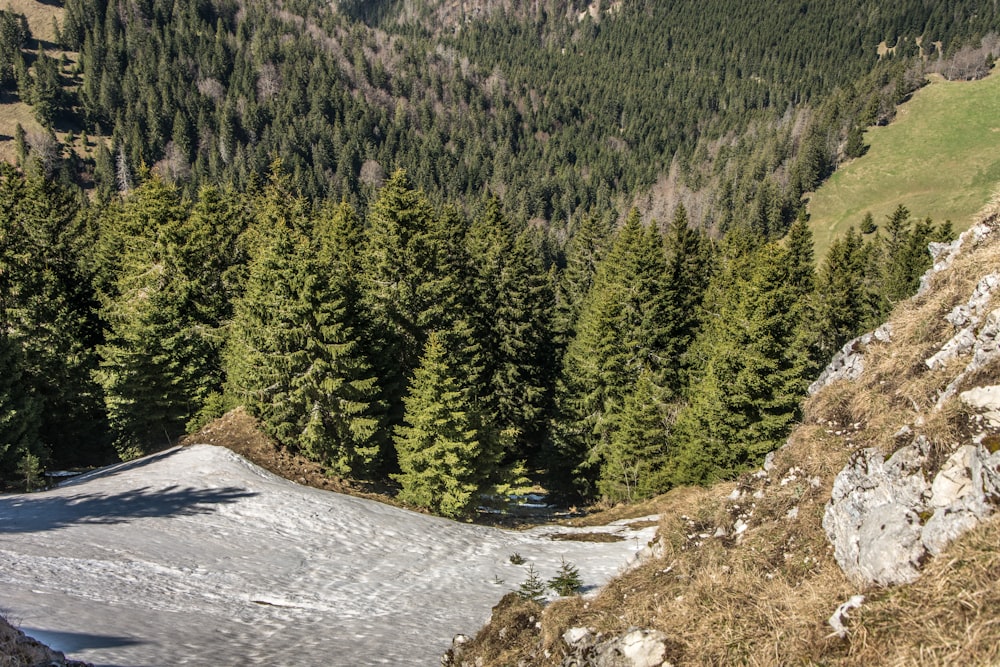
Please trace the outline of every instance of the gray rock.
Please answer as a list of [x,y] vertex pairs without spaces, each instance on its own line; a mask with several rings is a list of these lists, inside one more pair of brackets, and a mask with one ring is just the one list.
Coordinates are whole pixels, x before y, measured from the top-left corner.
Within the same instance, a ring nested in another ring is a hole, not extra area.
[[930,554],[939,555],[947,545],[991,515],[1000,500],[1000,452],[991,454],[981,446],[965,445],[954,452],[934,479],[929,507],[934,512],[922,530],[922,543]]
[[656,630],[640,629],[632,629],[622,635],[608,638],[601,641],[601,634],[595,635],[587,628],[572,628],[563,634],[563,639],[572,650],[571,654],[562,661],[562,667],[669,667],[669,663],[665,662],[666,642],[667,638],[665,634]]
[[981,279],[967,302],[957,306],[944,317],[951,324],[960,330],[945,343],[940,350],[925,361],[926,365],[932,369],[942,368],[953,360],[970,352],[975,346],[978,338],[976,329],[983,320],[985,309],[989,304],[993,294],[1000,285],[1000,274],[992,273]]
[[[990,312],[985,318],[970,344],[963,347],[960,354],[967,355],[971,352],[971,359],[963,370],[952,380],[939,397],[937,403],[938,408],[954,396],[958,388],[968,375],[975,372],[991,363],[1000,356],[1000,307]],[[927,360],[929,367],[934,359],[946,351],[944,347],[942,351]],[[955,336],[964,336],[963,331]],[[974,326],[970,326],[968,330],[974,330]]]
[[993,428],[1000,428],[1000,384],[991,386],[975,388],[961,393],[958,397],[965,405],[982,414]]
[[[920,436],[885,461],[876,449],[860,450],[836,477],[831,498],[824,513],[823,526],[834,548],[835,558],[843,571],[856,585],[910,583],[919,577],[920,567],[929,555],[939,555],[949,543],[991,515],[1000,503],[1000,452],[991,454],[983,446],[967,445],[958,448],[929,483],[923,467],[926,463],[927,440]],[[931,516],[923,526],[921,516]]]
[[841,380],[856,380],[864,370],[864,352],[867,346],[875,342],[886,343],[891,340],[891,324],[886,323],[875,330],[858,337],[846,343],[840,351],[836,353],[830,363],[817,380],[810,385],[807,392],[812,395],[831,383]]
[[920,468],[926,458],[918,443],[901,448],[887,461],[876,449],[865,449],[856,453],[848,464],[835,478],[831,498],[824,513],[823,526],[834,548],[835,559],[848,577],[859,586],[873,583],[886,584],[909,582],[916,578],[924,550],[920,541],[919,510],[913,510],[924,505],[931,489]]
[[861,606],[865,599],[864,595],[854,595],[836,609],[834,613],[827,621],[833,629],[835,635],[841,638],[847,638],[848,632],[845,623],[848,619],[848,612]]

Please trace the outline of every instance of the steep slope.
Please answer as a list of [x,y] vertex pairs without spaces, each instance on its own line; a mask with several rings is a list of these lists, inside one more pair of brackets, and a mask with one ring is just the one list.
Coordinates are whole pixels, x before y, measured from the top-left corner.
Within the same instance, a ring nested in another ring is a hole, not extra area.
[[[527,577],[526,567],[509,562],[517,552],[545,578],[554,576],[563,558],[577,565],[587,587],[596,587],[613,575],[652,534],[653,528],[621,525],[584,529],[553,527],[517,533],[451,522],[363,500],[300,486],[276,477],[223,448],[196,444],[94,472],[57,489],[37,494],[0,496],[0,599],[9,618],[17,619],[26,633],[77,658],[104,664],[263,664],[424,665],[434,663],[456,630],[470,630],[484,620],[492,600]],[[606,542],[586,542],[551,538],[552,533],[606,532]]]
[[[839,566],[823,525],[838,474],[864,460],[920,446],[927,448],[916,468],[919,480],[938,489],[955,453],[973,448],[987,458],[996,448],[998,425],[987,409],[960,400],[962,391],[998,384],[1000,359],[996,349],[997,299],[992,293],[1000,261],[1000,202],[982,212],[978,224],[952,247],[940,248],[939,262],[919,295],[897,307],[883,332],[848,346],[855,355],[853,379],[843,375],[818,389],[806,404],[803,422],[760,471],[710,488],[676,490],[659,499],[660,537],[649,561],[609,584],[595,600],[560,600],[542,610],[520,601],[505,599],[476,640],[456,648],[454,664],[532,664],[653,665],[665,660],[672,664],[994,664],[998,658],[1000,598],[995,590],[1000,564],[995,551],[1000,519],[990,518],[935,557],[925,553],[912,565],[925,568],[914,584],[883,588],[847,577]],[[935,519],[933,509],[912,515],[918,533]],[[541,616],[540,628],[517,620],[531,614]],[[992,511],[999,497],[987,492],[984,514]],[[967,484],[967,488],[989,490],[986,481]],[[837,610],[852,598],[861,608]],[[890,553],[894,546],[887,541],[873,546]],[[938,364],[942,350],[954,353]],[[983,480],[999,471],[983,469]]]

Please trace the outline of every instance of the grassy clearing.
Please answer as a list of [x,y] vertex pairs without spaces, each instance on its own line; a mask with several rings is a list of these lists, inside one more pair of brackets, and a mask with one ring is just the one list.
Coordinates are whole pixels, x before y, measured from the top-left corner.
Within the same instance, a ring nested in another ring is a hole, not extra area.
[[870,128],[865,137],[870,146],[868,153],[841,168],[812,196],[809,206],[818,257],[823,257],[832,240],[852,226],[858,227],[866,211],[870,211],[880,225],[899,203],[905,205],[914,217],[931,217],[935,222],[952,221],[957,231],[966,230],[972,218],[990,199],[1000,181],[1000,75],[995,73],[983,80],[974,82],[950,82],[937,77],[899,109],[897,119],[887,127]]
[[59,5],[40,2],[33,0],[7,0],[0,4],[0,8],[24,15],[26,18],[33,37],[48,43],[43,45],[48,49],[55,40],[54,19],[61,25],[63,16],[63,7]]

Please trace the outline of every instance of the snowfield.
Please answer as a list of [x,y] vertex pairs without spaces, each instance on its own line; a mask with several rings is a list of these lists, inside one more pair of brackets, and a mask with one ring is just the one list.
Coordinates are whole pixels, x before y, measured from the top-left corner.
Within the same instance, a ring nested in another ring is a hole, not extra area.
[[[546,579],[554,575],[563,557],[578,567],[586,587],[597,588],[615,574],[652,538],[655,528],[632,530],[623,525],[581,529],[551,526],[516,532],[458,523],[343,495],[300,486],[266,472],[226,449],[202,445],[175,449],[80,476],[54,490],[27,495],[0,495],[0,609],[26,632],[77,659],[118,666],[285,664],[289,666],[436,665],[455,633],[474,633],[488,618],[492,606],[527,577],[527,563],[516,567],[508,559],[516,551]],[[553,540],[552,533],[600,531],[621,534],[625,540],[609,543]]]

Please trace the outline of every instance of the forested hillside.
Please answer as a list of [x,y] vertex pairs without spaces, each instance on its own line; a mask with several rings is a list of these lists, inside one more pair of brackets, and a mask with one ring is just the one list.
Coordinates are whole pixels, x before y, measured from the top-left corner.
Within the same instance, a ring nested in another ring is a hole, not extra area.
[[[244,188],[278,155],[307,197],[327,196],[362,203],[385,174],[404,167],[420,188],[455,199],[477,197],[486,190],[502,196],[506,210],[564,226],[580,212],[602,212],[647,190],[674,163],[686,186],[702,193],[696,222],[724,229],[734,221],[752,218],[764,233],[780,235],[795,217],[800,195],[812,189],[843,156],[861,151],[860,130],[884,117],[919,81],[906,71],[919,50],[914,40],[922,35],[929,61],[951,54],[996,27],[995,11],[976,3],[872,3],[624,3],[615,12],[577,15],[584,8],[556,3],[511,6],[509,14],[469,4],[465,22],[449,31],[412,8],[388,5],[374,13],[398,18],[367,26],[332,6],[299,1],[285,4],[175,1],[123,4],[94,0],[68,0],[59,40],[80,53],[81,87],[62,95],[32,94],[48,108],[39,114],[56,123],[61,113],[77,113],[89,134],[112,137],[95,145],[92,168],[103,197],[126,188],[141,165],[156,166],[192,194],[199,183],[223,180]],[[877,44],[900,41],[894,55],[879,61]],[[41,91],[41,68],[32,83],[23,74],[17,89]]]
[[[759,3],[636,4],[578,19],[576,7],[550,5],[479,14],[449,28],[431,29],[418,5],[386,6],[363,21],[325,6],[172,2],[122,4],[69,0],[58,39],[81,53],[79,73],[33,49],[16,16],[3,15],[17,44],[5,83],[9,94],[31,100],[42,123],[80,122],[94,138],[93,158],[66,159],[20,136],[20,159],[0,173],[0,460],[4,477],[32,486],[42,466],[80,464],[149,452],[241,404],[279,444],[322,463],[330,474],[393,483],[402,501],[450,516],[469,516],[482,501],[530,478],[570,499],[636,500],[680,484],[736,475],[781,442],[798,416],[799,401],[821,362],[913,290],[929,259],[926,242],[949,237],[948,226],[912,218],[903,205],[881,222],[879,234],[849,233],[817,264],[801,200],[843,157],[863,152],[862,128],[890,116],[938,55],[913,53],[901,38],[895,55],[879,60],[874,46],[895,34],[939,41],[942,58],[977,41],[993,16],[976,3],[958,3],[946,14],[921,3],[890,9],[864,3],[796,3],[792,12]],[[698,213],[676,204],[655,221],[632,207],[668,173]]]

